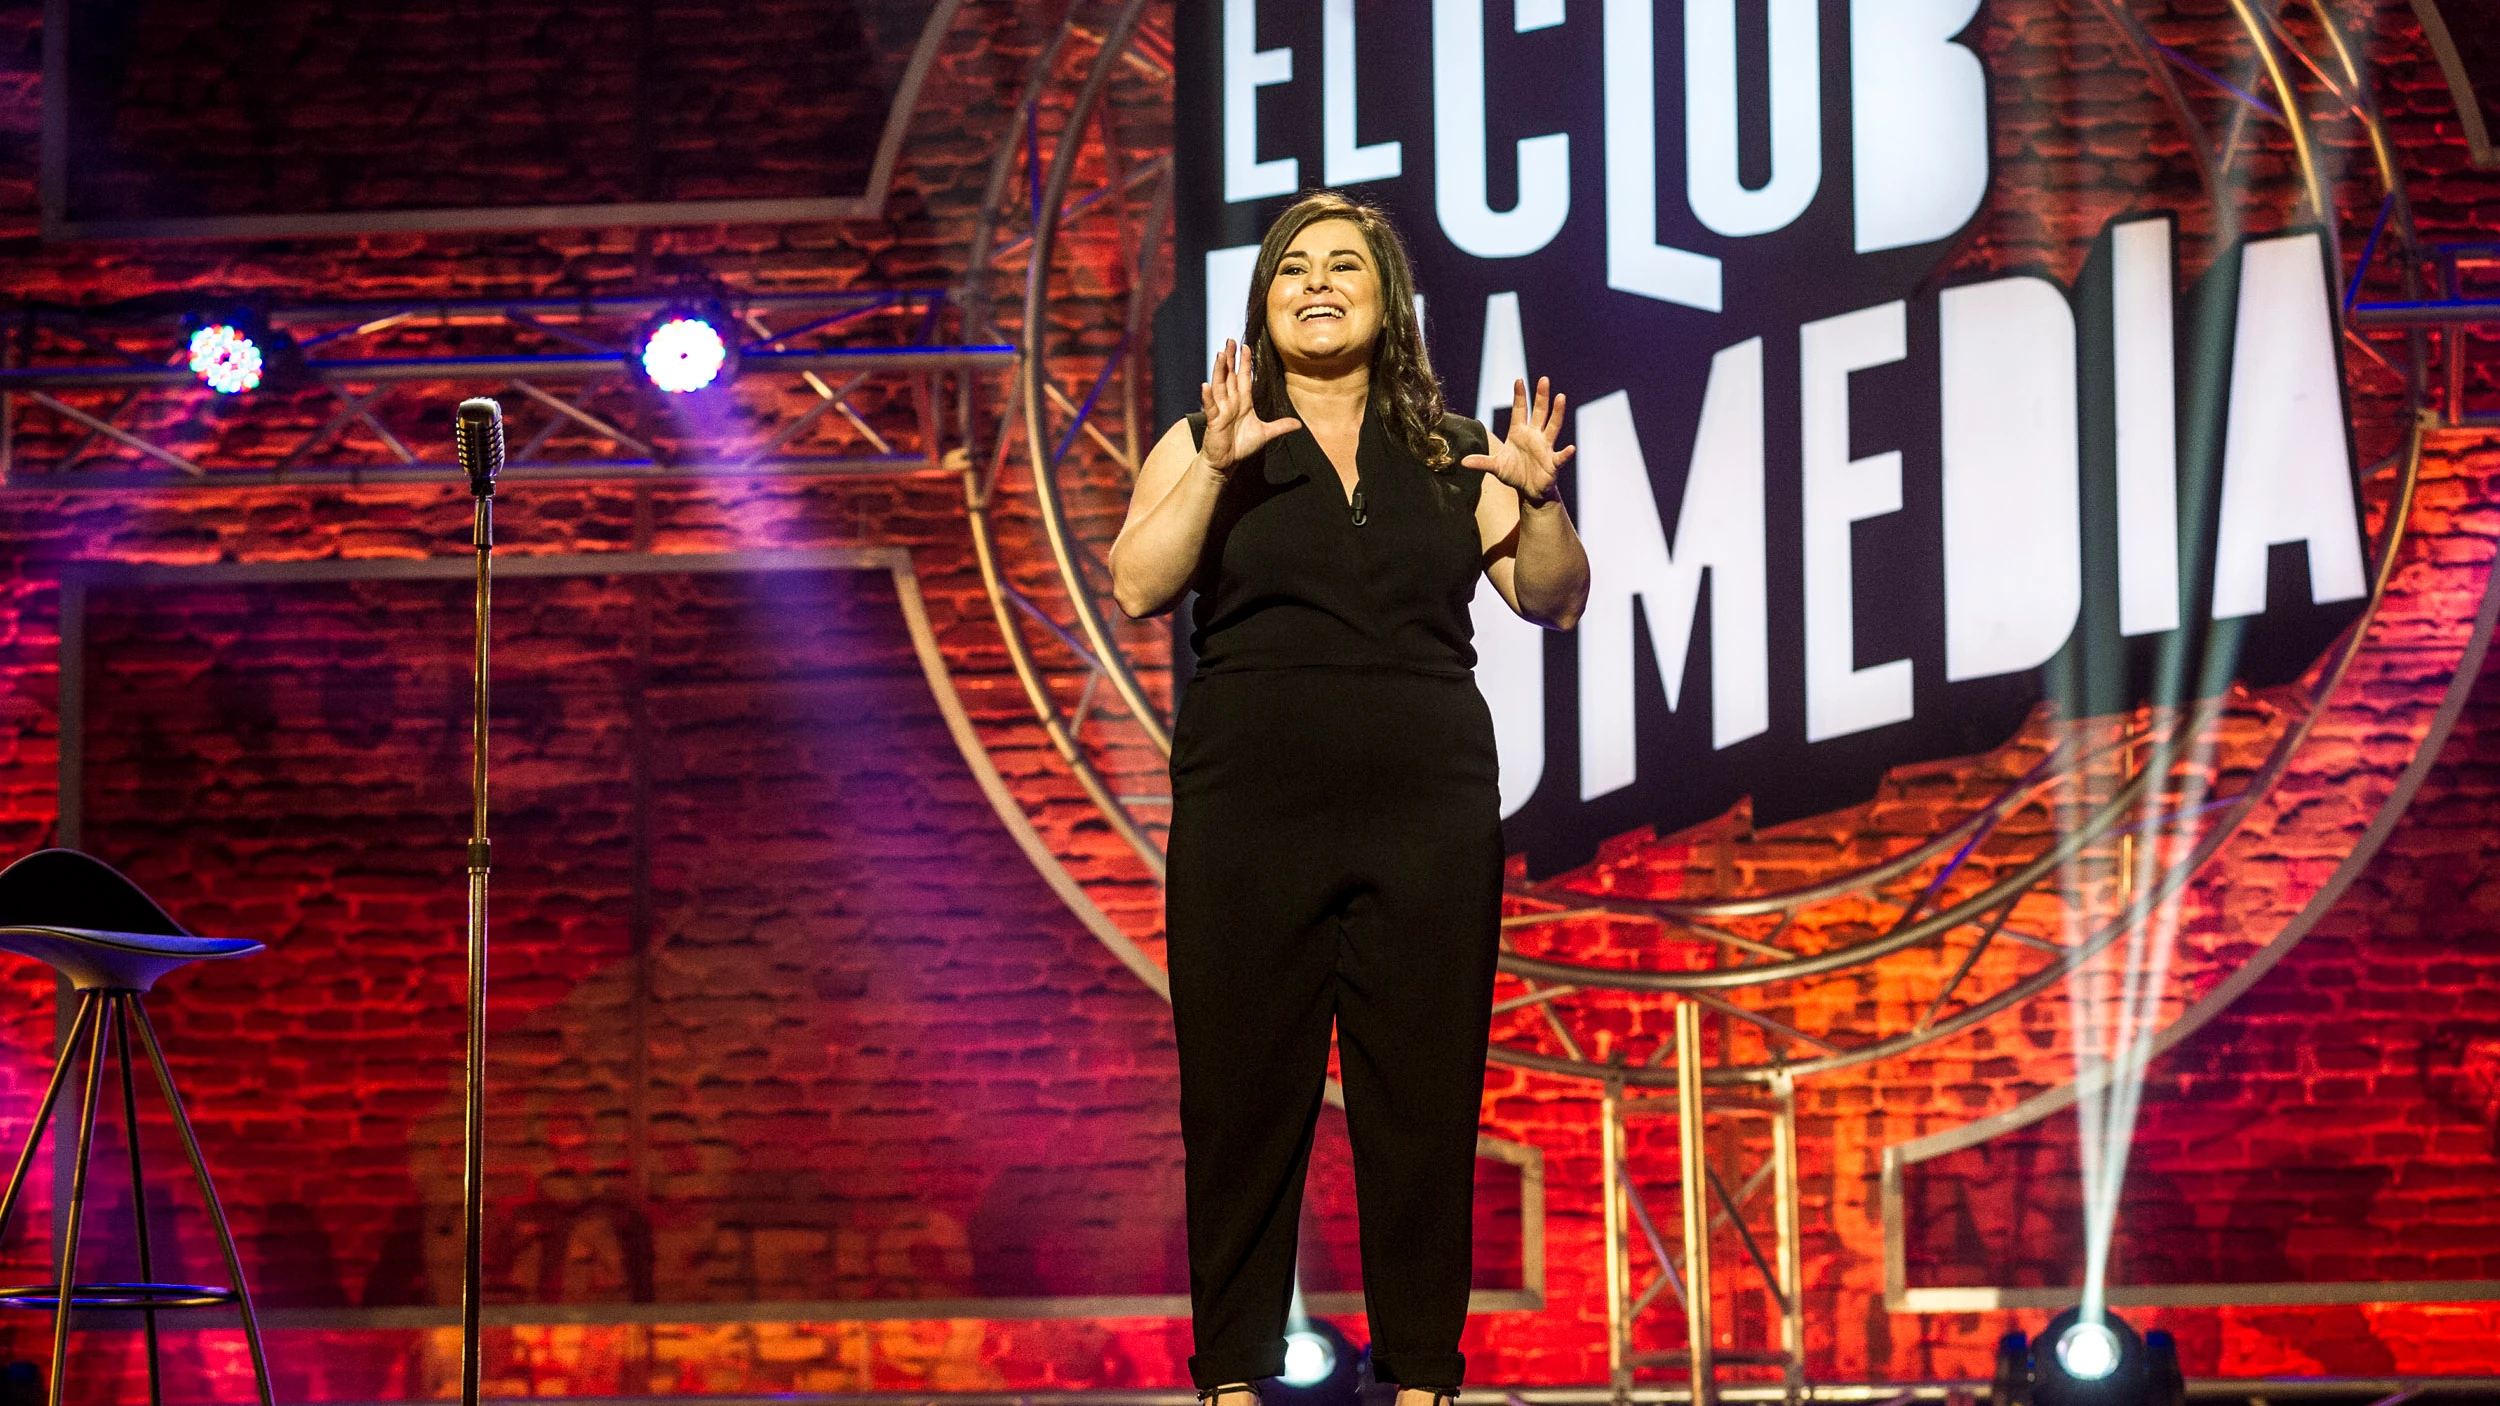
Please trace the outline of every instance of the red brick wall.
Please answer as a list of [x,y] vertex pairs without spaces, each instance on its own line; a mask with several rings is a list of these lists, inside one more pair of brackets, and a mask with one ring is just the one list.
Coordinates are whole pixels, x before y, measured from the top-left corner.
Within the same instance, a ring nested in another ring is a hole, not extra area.
[[[502,1301],[688,1303],[1183,1293],[1169,1033],[1158,1001],[1122,973],[1017,855],[944,735],[883,571],[506,582],[500,598],[495,1002],[489,1176],[492,1290]],[[204,929],[263,937],[271,953],[168,983],[165,1022],[272,1305],[377,1307],[457,1302],[461,885],[454,837],[466,816],[464,582],[95,592],[87,842]],[[380,1366],[333,1348],[315,1378],[294,1353],[298,1395],[395,1390]],[[648,981],[642,1100],[635,1100],[637,979]],[[636,785],[647,788],[647,861],[634,837]],[[128,1238],[110,1214],[99,1226],[109,1266]],[[636,976],[637,921],[648,921],[650,971]],[[194,1225],[181,1241],[196,1272],[207,1249]],[[647,864],[647,920],[636,919],[636,867]],[[652,621],[637,664],[636,612]]]
[[[647,1227],[606,1213],[633,1197],[631,1058],[618,1029],[632,984],[631,588],[601,579],[509,590],[502,619],[494,1176],[502,1291],[585,1299],[672,1299],[1177,1291],[1168,1037],[1157,1007],[1052,901],[969,789],[874,585],[780,601],[680,578],[656,584],[649,724],[651,979]],[[449,1281],[459,962],[459,616],[443,588],[399,586],[98,593],[88,837],[201,929],[263,936],[270,955],[170,981],[157,1006],[268,1296],[282,1304],[442,1302]],[[2158,1071],[2122,1256],[2145,1272],[2214,1279],[2492,1275],[2494,1160],[2489,860],[2500,779],[2491,700],[2477,698],[2403,828],[2313,938]],[[740,287],[813,290],[953,278],[1004,113],[1051,18],[1037,6],[967,5],[905,149],[888,218],[837,224],[186,245],[42,245],[32,237],[40,4],[0,3],[0,248],[14,292],[73,303],[210,286],[318,296],[624,289],[657,258],[691,256]],[[911,547],[966,700],[1052,845],[1133,933],[1152,938],[1154,895],[1031,728],[979,591],[954,480],[918,477],[850,484],[510,488],[501,519],[507,553],[890,544]],[[2381,633],[2290,781],[2190,900],[2177,999],[2211,988],[2311,895],[2426,723],[2491,559],[2494,443],[2443,438]],[[19,853],[49,836],[57,733],[54,562],[77,558],[191,562],[456,553],[466,513],[447,491],[286,491],[0,499],[0,845]],[[2065,1002],[2054,997],[1940,1048],[1804,1089],[1811,1367],[1819,1377],[1977,1375],[2010,1316],[1902,1318],[1882,1309],[1873,1182],[1881,1147],[2007,1106],[2071,1071]],[[1188,1339],[1178,1322],[953,1322],[497,1332],[497,1389],[542,1392],[1177,1385]],[[1993,5],[1984,27],[2001,109],[2000,192],[1963,267],[2075,266],[2077,236],[2144,202],[2199,208],[2182,151],[2089,11]],[[1482,1381],[1587,1382],[1603,1375],[1593,1113],[1585,1087],[1494,1072],[1487,1126],[1548,1153],[1549,1309],[1477,1320],[1467,1343]],[[1769,881],[1923,833],[2019,768],[2036,736],[1989,760],[1906,772],[1863,809],[1754,837],[1736,821],[1664,841],[1628,836],[1587,877],[1640,893]],[[2499,1370],[2500,1314],[2424,1308],[2163,1312],[2197,1372]],[[2388,101],[2431,230],[2500,229],[2500,179],[2471,171],[2401,0],[2376,5]],[[457,1343],[441,1331],[275,1335],[288,1397],[342,1399],[447,1390]],[[12,962],[0,1081],[0,1148],[22,1137],[51,1031],[49,976]],[[1920,970],[1813,987],[1785,1016],[1854,1011],[1899,1029],[1938,975]],[[2047,1275],[2067,1248],[1943,1243],[1936,1262]],[[1341,1189],[1323,1152],[1313,1258],[1350,1280]],[[2244,194],[2260,229],[2284,206],[2287,166],[2261,133]],[[2163,36],[2220,63],[2218,5],[2150,13]],[[2387,383],[2360,372],[2365,455],[2389,446]],[[1634,1145],[1645,1181],[1672,1167],[1671,1129],[1644,1124]],[[1656,1008],[1596,1016],[1618,1041],[1656,1038]],[[234,1372],[230,1334],[180,1350]],[[824,621],[805,637],[757,639],[755,622]],[[2365,224],[2377,195],[2356,177],[2347,214]],[[97,1334],[86,1361],[117,1361],[129,1341]],[[2,1254],[33,1277],[40,1257],[21,1235]],[[206,1246],[186,1224],[181,1264],[204,1273]],[[37,1351],[38,1335],[13,1323],[0,1355]],[[2238,745],[2273,725],[2246,700]],[[1766,1330],[1758,1304],[1733,1315],[1740,1338]],[[1032,532],[1012,496],[1005,531]]]
[[[481,42],[478,13],[431,6],[344,10],[328,3],[208,5],[175,0],[122,9],[114,25],[128,43],[79,94],[80,160],[69,185],[73,218],[103,220],[662,200],[856,197],[868,187],[879,131],[929,7],[868,1],[753,9],[749,25],[725,25],[703,5],[627,7],[562,3],[494,10],[492,43]],[[116,35],[81,36],[91,63]]]

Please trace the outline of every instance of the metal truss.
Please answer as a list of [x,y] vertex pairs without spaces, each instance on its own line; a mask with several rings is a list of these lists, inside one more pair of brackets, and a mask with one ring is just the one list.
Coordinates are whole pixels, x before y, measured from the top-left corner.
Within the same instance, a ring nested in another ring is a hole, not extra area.
[[[2402,165],[2333,0],[2304,0],[2304,12],[2238,0],[2205,32],[2158,40],[2123,0],[2092,3],[2173,117],[2213,212],[2212,249],[2238,237],[2258,150],[2291,148],[2290,206],[2323,229],[2339,270],[2356,397],[2397,406],[2371,475],[2389,477],[2363,614],[2300,685],[2270,694],[2067,725],[2000,794],[1914,846],[1807,884],[1702,901],[1649,901],[1553,883],[1515,885],[1502,958],[1494,1063],[1594,1084],[1600,1096],[1606,1184],[1611,1392],[1624,1400],[1634,1367],[1685,1364],[1693,1400],[1716,1392],[1717,1339],[1703,1282],[1714,1224],[1742,1228],[1741,1196],[1710,1186],[1698,1142],[1712,1112],[1768,1112],[1774,1124],[1774,1256],[1746,1229],[1747,1256],[1783,1309],[1781,1351],[1763,1355],[1796,1398],[1795,1178],[1775,1169],[1793,1156],[1794,1085],[1945,1041],[2053,991],[2182,892],[2285,776],[2370,633],[2403,544],[2425,446],[2434,427],[2484,424],[2464,403],[2467,327],[2500,320],[2500,301],[2470,297],[2463,275],[2493,260],[2491,247],[2428,245],[2417,232]],[[1105,815],[1159,877],[1154,831],[1107,779],[1103,758],[1146,746],[1168,753],[1168,734],[1121,636],[1098,558],[1144,446],[1134,365],[1149,294],[1168,283],[1169,172],[1142,131],[1169,114],[1169,49],[1142,4],[1080,4],[1025,91],[1020,143],[1001,150],[988,193],[994,220],[974,249],[1013,289],[995,325],[1026,354],[989,467],[967,481],[981,532],[1013,467],[1025,469],[1057,590],[1001,586],[999,612],[1077,662],[1055,678],[1019,644],[1019,668],[1037,712]],[[1625,1120],[1671,1103],[1684,1126],[1682,1278],[1625,1160]],[[2345,123],[2365,142],[2379,190],[2374,226],[2354,259],[2313,128]],[[1071,230],[1087,222],[1116,225],[1120,281],[1090,326],[1057,315],[1077,292],[1076,261],[1055,258]],[[1812,993],[1877,965],[1925,990],[1898,1024],[1854,1028]],[[1634,1350],[1632,1329],[1666,1284],[1687,1307],[1686,1348],[1670,1359]],[[1596,921],[1632,925],[1631,961],[1579,955],[1563,937]],[[1627,1006],[1673,1020],[1645,1051],[1608,1042]],[[1635,1295],[1628,1269],[1645,1244],[1658,1277]],[[2225,744],[2232,724],[2271,739],[2257,750]],[[2086,892],[2060,892],[2079,872],[2092,876]],[[1717,1039],[1702,1038],[1702,1012],[1716,1015]],[[2015,824],[2055,808],[2059,824]],[[2433,336],[2445,382],[2433,384]]]
[[[1128,622],[1112,603],[1105,554],[1152,433],[1144,360],[1154,307],[1170,284],[1168,237],[1174,191],[1170,130],[1173,66],[1167,16],[1145,0],[1076,0],[1031,69],[1016,109],[1013,133],[993,158],[969,259],[966,300],[978,334],[1014,343],[1022,355],[983,462],[965,471],[966,505],[985,579],[1020,682],[1052,743],[1098,812],[1159,884],[1164,874],[1162,834],[1168,823],[1169,694],[1158,700],[1140,676],[1139,660],[1168,659],[1169,635],[1161,622]],[[1021,541],[1006,540],[1010,510],[1028,523]],[[1082,276],[1107,281],[1088,296],[1071,286]]]
[[[1784,1077],[1774,1080],[1763,1097],[1704,1098],[1701,1006],[1686,1000],[1674,1010],[1678,1079],[1674,1098],[1630,1096],[1620,1078],[1604,1081],[1600,1112],[1609,1382],[1617,1401],[1629,1400],[1639,1367],[1683,1367],[1696,1382],[1715,1383],[1717,1363],[1778,1367],[1787,1399],[1803,1400],[1805,1389],[1803,1285],[1794,1082]],[[1716,1344],[1713,1241],[1722,1228],[1731,1229],[1780,1320],[1778,1347],[1770,1350],[1721,1349]],[[1671,1116],[1678,1122],[1680,1253],[1671,1253],[1628,1165],[1628,1121],[1641,1116]],[[1640,1322],[1664,1288],[1672,1291],[1684,1315],[1686,1348],[1644,1351],[1636,1342]],[[1749,1174],[1741,1166],[1744,1142],[1722,1136],[1731,1156],[1713,1159],[1707,1135],[1714,1114],[1724,1124],[1742,1115],[1767,1120],[1769,1149]],[[1773,1251],[1767,1256],[1750,1222],[1749,1207],[1767,1178],[1772,1183]],[[1645,1244],[1652,1259],[1652,1278],[1636,1295],[1632,1290],[1635,1252]]]
[[2452,429],[2500,429],[2500,384],[2484,386],[2490,408],[2474,408],[2469,367],[2481,367],[2485,383],[2500,383],[2500,346],[2491,335],[2500,331],[2500,242],[2438,242],[2424,250],[2431,273],[2427,281],[2436,295],[2399,301],[2347,302],[2347,320],[2363,331],[2422,331],[2437,336],[2439,377],[2434,403],[2440,426]]
[[[969,459],[967,446],[949,437],[971,378],[1013,367],[1015,348],[963,340],[961,312],[946,289],[898,289],[828,294],[754,294],[719,298],[733,325],[719,330],[740,341],[735,383],[676,398],[637,382],[629,362],[642,322],[677,300],[664,296],[335,302],[272,305],[259,312],[293,350],[273,353],[263,388],[237,397],[217,397],[179,362],[187,319],[228,305],[16,309],[0,346],[0,484],[17,491],[451,482],[447,434],[435,419],[446,395],[490,391],[518,399],[507,476],[515,481],[648,479],[726,475],[828,476],[946,471]],[[814,398],[802,410],[741,415],[739,406],[774,396]]]

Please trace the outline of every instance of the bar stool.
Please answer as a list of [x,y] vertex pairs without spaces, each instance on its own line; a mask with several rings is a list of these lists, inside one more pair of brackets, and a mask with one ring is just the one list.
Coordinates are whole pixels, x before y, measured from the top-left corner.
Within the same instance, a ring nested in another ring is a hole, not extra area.
[[[0,871],[0,950],[44,961],[74,985],[79,1002],[28,1139],[0,1202],[0,1237],[4,1235],[72,1066],[83,1055],[86,1062],[73,1184],[68,1199],[57,1283],[0,1287],[0,1306],[51,1309],[54,1319],[50,1403],[63,1402],[71,1312],[74,1308],[139,1310],[144,1320],[151,1406],[163,1403],[157,1317],[161,1309],[237,1306],[263,1406],[274,1406],[265,1353],[231,1230],[142,998],[158,978],[192,961],[245,957],[264,950],[256,941],[192,936],[119,871],[74,849],[50,849],[32,853]],[[131,1038],[135,1028],[186,1151],[225,1258],[232,1288],[154,1282],[142,1171]],[[80,1283],[75,1276],[107,1044],[116,1048],[133,1193],[139,1283]]]

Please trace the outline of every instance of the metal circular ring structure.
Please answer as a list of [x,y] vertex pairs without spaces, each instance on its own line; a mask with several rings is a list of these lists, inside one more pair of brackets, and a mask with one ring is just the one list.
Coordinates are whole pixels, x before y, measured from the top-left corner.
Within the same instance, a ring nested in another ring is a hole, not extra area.
[[[1672,1086],[1671,1041],[1661,1037],[1643,1061],[1583,1047],[1558,1008],[1647,997],[1695,1001],[1753,1032],[1742,1056],[1724,1041],[1709,1084],[1759,1084],[1852,1068],[1950,1038],[2053,990],[2179,896],[2284,779],[2362,651],[2399,562],[2422,465],[2427,369],[2419,332],[2372,338],[2348,327],[2348,380],[2375,363],[2393,384],[2361,388],[2395,430],[2369,474],[2382,488],[2362,616],[2287,693],[2034,728],[1997,754],[2013,764],[2001,791],[1915,842],[1799,881],[1699,899],[1592,891],[1577,881],[1514,885],[1498,1011],[1534,1017],[1499,1028],[1493,1061],[1542,1074],[1622,1085]],[[1156,298],[1168,284],[1169,150],[1171,47],[1159,5],[1078,1],[1033,67],[1017,114],[1023,140],[1002,145],[992,169],[972,275],[1011,290],[990,300],[994,327],[1023,354],[988,463],[967,474],[967,494],[991,600],[1035,713],[1095,806],[1159,879],[1162,861],[1141,778],[1170,745],[1152,672],[1160,664],[1115,614],[1096,552],[1149,442],[1139,357]],[[2307,25],[2235,0],[2205,62],[2189,39],[2165,44],[2120,0],[2090,3],[2170,116],[2212,219],[2202,238],[2210,253],[2239,235],[2252,205],[2317,223],[2342,271],[2345,221],[2310,112],[2321,100],[2360,133],[2377,187],[2376,222],[2351,274],[2348,308],[2370,278],[2418,297],[2424,260],[2401,165],[2333,0],[2307,0]],[[1889,1029],[1807,1028],[1797,992],[1905,955],[1945,973],[1918,1016]],[[2057,881],[2083,862],[2120,874],[2088,914],[2063,914],[2064,941],[2013,922],[2017,907],[2063,909]],[[1520,940],[1620,919],[1647,937],[1612,959]],[[2237,166],[2264,144],[2289,145],[2289,181],[2243,187]],[[1075,234],[1091,223],[1117,229],[1117,261],[1068,258]],[[1021,548],[1010,541],[1011,474],[1022,471],[1030,498]],[[2221,93],[2220,136],[2182,76]],[[2050,810],[2058,823],[2015,835],[2014,816]],[[2000,984],[1962,1000],[1963,985],[1985,969]],[[2252,717],[2273,734],[2264,747],[2247,746]],[[2217,75],[2237,66],[2258,76],[2243,87]],[[1070,315],[1090,300],[1100,306],[1091,325]],[[1124,281],[1095,290],[1105,267]]]
[[[1174,193],[1169,145],[1172,63],[1168,30],[1148,25],[1148,0],[1075,1],[1035,59],[1014,111],[1016,140],[1002,142],[992,164],[973,238],[965,301],[974,335],[1014,342],[1021,355],[982,461],[965,470],[967,512],[986,589],[1019,682],[1049,739],[1095,809],[1160,883],[1164,866],[1156,811],[1170,744],[1164,699],[1153,697],[1134,663],[1162,628],[1111,619],[1107,573],[1070,502],[1083,489],[1096,525],[1114,496],[1121,507],[1148,445],[1144,350],[1153,310],[1168,282],[1167,232]],[[1090,270],[1115,269],[1124,282],[1093,296],[1058,297],[1054,271],[1062,257],[1091,250]],[[1053,317],[1086,316],[1083,326],[1054,329]],[[1011,503],[1010,482],[1021,474],[1026,496]],[[1120,119],[1143,108],[1146,131]]]

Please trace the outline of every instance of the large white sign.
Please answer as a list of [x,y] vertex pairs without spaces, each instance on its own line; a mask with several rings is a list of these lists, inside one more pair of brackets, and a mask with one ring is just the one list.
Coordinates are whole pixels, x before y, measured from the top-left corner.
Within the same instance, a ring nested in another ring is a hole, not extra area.
[[1517,375],[1547,375],[1573,396],[1579,454],[1564,480],[1593,564],[1593,597],[1576,633],[1550,636],[1507,615],[1488,586],[1478,600],[1479,681],[1496,714],[1510,840],[1540,873],[1585,860],[1601,838],[1641,826],[1682,827],[1750,794],[1765,824],[1862,800],[1888,766],[1993,747],[2045,696],[2083,712],[2291,677],[2349,622],[2367,590],[2327,241],[2305,228],[2249,239],[2183,288],[2172,218],[2149,211],[2103,229],[2074,287],[2023,271],[1934,286],[1932,276],[1988,201],[2022,199],[1991,187],[1991,80],[1967,36],[1980,0],[1181,0],[1179,291],[1159,325],[1159,385],[1188,391],[1240,319],[1258,234],[1295,193],[1341,186],[1392,211],[1415,253],[1432,354],[1455,407],[1491,421]]

